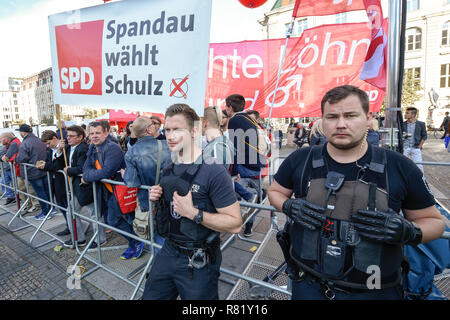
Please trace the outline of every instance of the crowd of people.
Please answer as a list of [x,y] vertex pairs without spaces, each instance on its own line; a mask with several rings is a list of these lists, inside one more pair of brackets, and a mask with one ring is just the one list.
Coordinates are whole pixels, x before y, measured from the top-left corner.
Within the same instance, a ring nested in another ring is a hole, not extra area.
[[[206,107],[202,120],[192,108],[185,104],[175,104],[166,109],[164,131],[158,117],[140,116],[128,125],[122,134],[112,131],[108,121],[93,121],[85,128],[75,125],[56,131],[45,130],[39,138],[34,135],[30,126],[23,123],[18,130],[23,139],[19,141],[12,132],[2,133],[1,140],[6,152],[1,158],[23,180],[27,180],[37,196],[41,211],[35,216],[36,220],[51,219],[51,201],[64,209],[73,201],[73,211],[99,220],[130,235],[136,235],[134,225],[135,211],[125,212],[116,185],[105,180],[123,182],[129,188],[151,185],[151,190],[139,188],[137,194],[138,212],[151,212],[153,202],[155,209],[155,242],[161,245],[156,255],[144,289],[142,299],[218,299],[218,284],[221,256],[219,232],[240,233],[244,222],[238,200],[261,202],[265,196],[260,182],[270,154],[258,111],[245,111],[245,98],[239,94],[232,94],[225,99],[226,108]],[[402,247],[436,239],[442,234],[444,225],[422,173],[412,161],[397,153],[379,148],[376,123],[370,121],[368,95],[354,86],[342,86],[330,90],[322,99],[322,118],[313,123],[307,147],[303,125],[297,128],[296,143],[300,148],[289,155],[274,176],[274,181],[267,192],[271,204],[289,217],[279,241],[294,283],[293,299],[316,299],[335,297],[346,299],[400,299],[398,273],[401,268]],[[67,227],[57,235],[77,234],[76,244],[70,239],[63,244],[67,247],[86,246],[89,224],[75,215],[75,225],[63,211]],[[121,255],[120,259],[139,259],[144,249],[145,243],[122,233],[129,245]],[[426,136],[417,138],[414,132],[422,132],[420,123],[411,115],[404,124],[411,136],[409,149],[420,149]],[[369,265],[381,267],[381,287],[374,290],[366,288]],[[91,249],[104,245],[107,240],[104,228],[92,224],[100,239],[91,244]],[[253,218],[244,225],[244,236],[252,235]],[[11,180],[11,172],[4,170],[1,181],[7,185]],[[16,201],[13,193],[6,193],[6,204]],[[18,189],[31,191],[23,181]],[[98,208],[94,208],[93,193],[95,189]],[[68,186],[62,171],[70,178]],[[48,186],[47,171],[51,178]]]

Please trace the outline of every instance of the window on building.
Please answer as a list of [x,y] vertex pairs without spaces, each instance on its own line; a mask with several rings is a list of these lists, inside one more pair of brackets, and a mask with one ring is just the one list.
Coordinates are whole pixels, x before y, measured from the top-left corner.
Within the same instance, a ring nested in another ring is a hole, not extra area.
[[336,14],[336,23],[338,24],[342,23],[346,23],[347,21],[347,13],[346,12],[342,13]]
[[[445,22],[442,28],[442,40],[441,44],[443,45],[447,45],[450,44],[450,38],[449,40],[450,30],[450,24],[448,20],[447,22]],[[448,3],[450,3],[449,1]]]
[[407,0],[407,12],[419,10],[419,0]]
[[421,80],[421,68],[419,67],[415,67],[417,68],[407,68],[406,71],[406,76],[408,79],[412,79],[413,83],[415,88],[418,89],[420,88]]
[[406,46],[408,51],[410,50],[414,50],[421,49],[422,35],[421,30],[418,28],[411,28],[406,30],[406,38],[407,44]]
[[450,64],[443,64],[441,65],[440,78],[440,87],[443,88],[450,87],[450,72],[449,67],[450,69]]
[[302,19],[297,21],[297,35],[300,36],[307,28],[308,30],[308,20],[306,19]]

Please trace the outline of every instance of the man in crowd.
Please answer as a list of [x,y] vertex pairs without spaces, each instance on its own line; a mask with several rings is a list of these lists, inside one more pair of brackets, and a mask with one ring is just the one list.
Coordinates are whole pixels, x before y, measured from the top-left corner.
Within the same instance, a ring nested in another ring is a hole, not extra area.
[[328,141],[325,145],[298,149],[286,158],[274,177],[274,181],[269,190],[269,199],[272,205],[289,217],[282,237],[278,236],[292,279],[292,299],[347,299],[361,300],[384,299],[402,299],[401,288],[403,252],[403,245],[416,245],[439,238],[443,233],[445,224],[420,170],[411,160],[396,152],[368,145],[365,136],[370,120],[368,95],[357,87],[346,85],[329,90],[322,99],[322,124],[324,133]]
[[299,147],[297,148],[301,148],[306,141],[306,131],[302,123],[297,124],[297,128],[294,135],[295,137],[294,143]]
[[[230,118],[228,122],[228,127],[229,137],[233,144],[236,152],[232,169],[232,176],[237,176],[239,173],[240,179],[239,183],[251,193],[258,194],[260,190],[258,177],[262,168],[266,165],[265,161],[258,151],[258,133],[257,131],[259,127],[255,121],[244,111],[245,105],[245,100],[243,96],[238,94],[232,94],[226,98],[226,110]],[[250,236],[252,232],[253,221],[251,220],[245,224],[244,236]]]
[[158,140],[164,140],[166,139],[163,133],[160,133],[159,129],[160,130],[162,122],[160,118],[157,116],[151,116],[150,118],[152,122],[153,127],[152,130],[154,138]]
[[445,138],[450,119],[449,112],[445,112],[445,116],[440,126],[440,129],[443,130],[443,136],[440,138],[443,139]]
[[[67,205],[68,207],[66,185],[64,175],[61,173],[57,172],[59,169],[57,161],[57,153],[62,150],[62,146],[64,145],[58,137],[56,132],[49,130],[44,130],[41,136],[41,141],[47,145],[47,158],[45,162],[43,161],[35,165],[38,169],[50,172],[52,194],[50,196],[51,198],[55,197],[57,205],[66,209],[66,210],[61,209],[63,215],[66,223],[66,229],[56,234],[60,236],[70,235],[69,226],[70,223],[67,218]],[[66,136],[67,138],[67,131]]]
[[[15,162],[21,164],[31,164],[31,166],[21,166],[21,175],[25,180],[25,176],[33,188],[36,194],[39,199],[39,203],[41,207],[41,213],[35,216],[35,220],[44,220],[50,212],[50,206],[44,201],[50,201],[48,181],[46,172],[38,169],[35,166],[38,161],[46,161],[47,157],[47,147],[38,137],[34,135],[30,126],[26,124],[21,124],[18,130],[23,139],[20,145],[18,153],[15,159]],[[25,167],[27,177],[23,171],[23,167]],[[48,220],[52,217],[50,213]]]
[[[90,145],[86,160],[83,169],[82,183],[96,183],[97,191],[97,197],[99,205],[99,210],[105,218],[107,224],[126,232],[133,234],[132,222],[134,218],[134,213],[122,214],[117,200],[113,194],[113,186],[108,183],[101,183],[100,179],[107,179],[114,180],[120,176],[116,173],[125,167],[124,154],[119,145],[111,140],[109,132],[109,126],[103,121],[90,123],[90,136],[92,144]],[[128,242],[128,249],[121,255],[121,259],[138,259],[142,253],[145,244],[128,236],[122,235]]]
[[[404,142],[404,150],[403,154],[408,157],[415,162],[422,162],[422,155],[421,151],[424,143],[427,138],[426,126],[424,122],[417,120],[417,109],[413,107],[406,108],[405,117],[406,120],[403,124],[403,129],[407,136]],[[424,172],[423,165],[417,165],[422,172]]]
[[[170,153],[165,139],[161,141],[161,155],[159,155],[158,141],[155,138],[155,130],[157,133],[157,127],[152,119],[144,116],[139,116],[133,123],[132,131],[138,140],[128,151],[125,155],[126,168],[123,175],[124,182],[129,187],[138,187],[142,185],[151,186],[155,185],[156,171],[159,157],[161,157],[161,162],[160,167],[162,168],[164,164],[170,157]],[[150,208],[148,191],[140,188],[138,192],[139,205],[142,212],[148,212]],[[154,238],[155,242],[161,245],[164,243],[164,239],[155,231]],[[159,251],[156,247],[155,254]]]
[[[61,142],[60,148],[58,148],[57,159],[58,169],[64,171],[69,178],[73,194],[73,212],[80,214],[86,215],[95,220],[96,216],[93,201],[93,197],[92,184],[82,184],[79,175],[83,173],[83,166],[86,159],[89,146],[84,142],[85,136],[85,132],[83,128],[76,125],[67,128],[67,134],[68,146]],[[75,213],[72,219],[75,219],[77,239],[77,246],[84,246],[86,243],[86,232],[89,226],[89,223],[79,218]],[[106,244],[106,233],[103,227],[97,228],[96,224],[92,223],[92,228],[94,231],[99,230],[100,245]],[[65,241],[64,246],[71,248],[75,246],[72,239]],[[74,236],[73,227],[73,222],[69,220],[69,227],[70,231]],[[94,249],[98,246],[96,240],[91,244],[90,249]],[[65,150],[66,157],[64,157],[63,147]]]
[[[14,162],[14,159],[17,155],[19,148],[20,144],[20,140],[11,132],[5,132],[0,135],[0,140],[2,144],[6,148],[6,152],[1,158],[3,162],[2,183],[10,187],[12,179],[11,172],[11,168],[8,162]],[[6,200],[5,205],[7,205],[16,201],[13,189],[4,187],[4,191],[6,196]],[[3,186],[2,189],[3,192]]]
[[155,300],[176,299],[178,294],[182,300],[218,299],[218,287],[219,271],[222,258],[220,248],[219,232],[239,233],[242,222],[239,205],[234,194],[230,177],[223,164],[202,164],[202,149],[194,142],[198,132],[199,118],[193,109],[184,104],[175,104],[167,109],[165,117],[166,139],[173,158],[165,164],[160,184],[152,187],[150,194],[150,201],[157,201],[156,218],[157,228],[160,234],[167,239],[153,263],[143,294],[143,299]]

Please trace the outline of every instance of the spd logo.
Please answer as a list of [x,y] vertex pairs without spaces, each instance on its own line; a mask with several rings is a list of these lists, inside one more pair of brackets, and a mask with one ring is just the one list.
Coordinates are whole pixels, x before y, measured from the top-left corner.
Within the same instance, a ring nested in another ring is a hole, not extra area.
[[83,94],[102,95],[102,42],[104,21],[101,20],[78,23],[75,29],[71,24],[56,26],[55,31],[61,92],[67,94]]

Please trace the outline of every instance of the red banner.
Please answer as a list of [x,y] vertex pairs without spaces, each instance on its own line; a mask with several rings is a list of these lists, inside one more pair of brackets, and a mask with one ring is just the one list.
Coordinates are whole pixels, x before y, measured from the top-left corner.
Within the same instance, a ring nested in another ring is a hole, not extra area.
[[108,120],[112,122],[125,122],[134,121],[140,115],[146,116],[149,117],[154,116],[158,116],[161,120],[163,124],[164,122],[164,114],[160,113],[145,112],[141,112],[126,110],[113,109],[109,110],[109,118]]
[[304,0],[297,0],[294,7],[293,13],[293,17],[318,16],[328,15],[340,13],[349,11],[364,10],[366,9],[366,0]]
[[[351,24],[327,25],[305,30],[301,37],[289,40],[272,114],[272,118],[300,117],[321,116],[320,102],[325,93],[332,88],[340,85],[351,84],[359,87],[367,92],[369,96],[371,111],[380,111],[385,92],[359,79],[360,74],[371,39],[371,30],[366,23],[353,23]],[[243,95],[246,99],[246,109],[257,110],[263,118],[268,117],[273,98],[277,76],[285,39],[273,39],[275,40],[248,41],[233,43],[211,44],[209,54],[208,79],[206,94],[205,106],[215,105],[225,108],[225,99],[228,95],[238,93]]]

